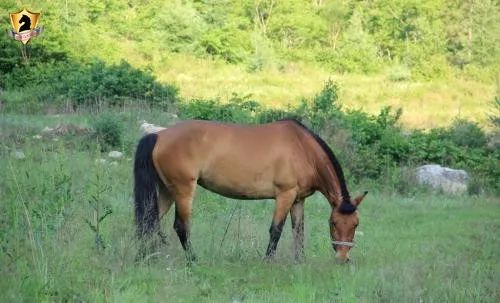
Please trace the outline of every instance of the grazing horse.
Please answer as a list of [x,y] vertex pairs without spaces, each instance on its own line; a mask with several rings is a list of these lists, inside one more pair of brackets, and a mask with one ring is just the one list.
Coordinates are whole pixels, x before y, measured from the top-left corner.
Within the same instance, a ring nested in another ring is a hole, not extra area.
[[331,243],[339,261],[349,261],[348,253],[353,244],[354,233],[359,221],[356,209],[365,196],[367,192],[354,199],[350,198],[340,164],[329,147],[320,137],[296,120],[282,120],[277,122],[260,125],[242,125],[203,121],[185,121],[158,132],[144,136],[138,143],[134,167],[135,220],[137,227],[137,234],[140,239],[146,239],[159,230],[159,221],[175,202],[175,218],[173,226],[190,262],[195,259],[190,240],[190,228],[193,198],[197,184],[224,197],[249,200],[274,198],[276,202],[270,230],[270,238],[266,253],[267,259],[274,255],[288,212],[291,217],[295,257],[300,260],[303,256],[304,226],[304,200],[316,191],[321,192],[331,205],[330,226]]

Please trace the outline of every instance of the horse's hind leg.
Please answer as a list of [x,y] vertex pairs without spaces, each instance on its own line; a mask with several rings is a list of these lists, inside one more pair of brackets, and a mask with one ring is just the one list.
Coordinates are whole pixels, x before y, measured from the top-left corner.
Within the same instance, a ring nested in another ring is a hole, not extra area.
[[171,207],[174,201],[173,197],[170,193],[165,185],[161,184],[159,187],[159,202],[158,200],[159,217],[160,219],[165,215],[167,214]]
[[[158,188],[159,196],[158,204],[159,216],[160,221],[162,217],[166,214],[167,214],[172,205],[174,201],[173,197],[172,196],[169,192],[164,184],[159,184]],[[166,236],[164,234],[161,230],[162,229],[158,228],[158,235],[162,244],[167,244]]]
[[186,253],[186,256],[189,262],[195,261],[196,258],[193,252],[191,243],[189,238],[190,236],[190,231],[192,208],[192,202],[196,185],[196,181],[194,179],[187,184],[176,188],[175,193],[175,218],[173,226],[178,236],[182,246]]
[[304,199],[299,198],[295,201],[290,210],[291,221],[292,225],[292,229],[294,244],[294,250],[295,258],[298,262],[304,259]]
[[296,190],[292,189],[281,193],[276,197],[276,205],[271,226],[269,231],[270,235],[270,239],[268,247],[266,253],[266,258],[268,259],[272,257],[276,251],[277,245],[281,235],[283,226],[285,222],[288,213],[296,197]]

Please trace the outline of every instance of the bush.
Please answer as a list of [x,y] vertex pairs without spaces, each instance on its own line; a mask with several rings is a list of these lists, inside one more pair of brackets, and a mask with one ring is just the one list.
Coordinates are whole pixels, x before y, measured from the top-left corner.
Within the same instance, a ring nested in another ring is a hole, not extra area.
[[[71,102],[76,106],[87,104],[103,103],[111,105],[119,104],[125,100],[137,100],[146,101],[149,105],[165,108],[169,105],[178,101],[178,90],[175,86],[158,83],[154,76],[146,72],[134,68],[124,61],[116,65],[107,65],[100,61],[95,61],[87,65],[66,62],[55,64],[40,64],[32,66],[23,66],[14,69],[12,73],[8,74],[5,80],[6,90],[23,91],[27,100],[36,100],[39,104]],[[6,102],[8,107],[16,109],[15,101],[7,97]]]
[[492,107],[491,113],[489,114],[488,115],[488,119],[491,125],[496,128],[500,128],[500,96],[498,95],[497,95],[491,103]]
[[[19,72],[20,69],[27,67],[25,62],[24,64],[21,54],[21,48],[19,42],[11,38],[5,34],[6,27],[1,26],[0,30],[3,34],[0,34],[0,72],[2,75],[0,78],[0,87],[5,88],[6,75],[13,72]],[[63,62],[67,61],[67,55],[59,49],[43,46],[38,43],[28,43],[25,48],[30,57],[29,64],[34,65],[47,63],[51,63],[56,61]]]
[[223,28],[221,29],[215,29],[206,32],[204,36],[201,39],[200,43],[205,52],[211,56],[218,57],[229,63],[235,63],[242,62],[248,55],[250,46],[249,39],[244,32],[227,28]]
[[92,124],[95,134],[100,145],[103,150],[111,148],[117,148],[122,146],[123,138],[123,134],[124,130],[123,123],[118,116],[111,114],[107,113],[103,113],[94,120]]
[[181,119],[192,119],[209,120],[244,123],[255,123],[257,113],[261,111],[261,107],[259,103],[251,99],[251,95],[240,96],[234,93],[227,103],[223,103],[218,99],[194,99],[188,102],[179,103],[179,111]]
[[289,110],[275,109],[263,109],[257,114],[256,118],[256,122],[259,123],[267,123],[291,118],[300,120],[300,117],[299,117],[292,112],[288,111]]
[[325,128],[327,124],[335,124],[342,119],[343,112],[341,111],[341,107],[338,101],[338,86],[333,80],[328,80],[325,84],[321,92],[315,95],[311,103],[310,103],[303,99],[301,104],[295,111],[296,115],[309,121],[313,130],[319,131]]
[[458,146],[464,147],[477,148],[481,148],[485,146],[487,142],[487,139],[485,134],[478,125],[477,123],[473,122],[463,119],[456,119],[453,123],[449,130],[448,129],[447,134],[452,142]]
[[179,104],[179,111],[181,119],[192,119],[207,120],[231,122],[250,123],[253,121],[251,113],[248,109],[240,107],[240,105],[235,102],[231,102],[223,104],[217,99],[193,99],[193,100]]

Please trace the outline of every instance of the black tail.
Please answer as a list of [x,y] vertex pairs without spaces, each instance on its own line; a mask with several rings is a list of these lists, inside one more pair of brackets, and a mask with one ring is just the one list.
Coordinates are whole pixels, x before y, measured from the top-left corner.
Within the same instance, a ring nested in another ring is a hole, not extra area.
[[154,166],[152,156],[152,152],[157,141],[157,134],[148,134],[140,139],[136,151],[134,167],[134,181],[135,209],[135,220],[137,228],[137,237],[142,238],[148,236],[158,229],[159,225],[158,196],[157,188],[160,180],[157,172]]

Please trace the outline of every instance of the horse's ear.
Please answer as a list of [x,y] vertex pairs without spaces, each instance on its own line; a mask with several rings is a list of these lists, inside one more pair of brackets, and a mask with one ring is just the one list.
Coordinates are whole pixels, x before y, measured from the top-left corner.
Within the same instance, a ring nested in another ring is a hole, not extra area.
[[364,193],[355,198],[352,202],[354,205],[359,206],[359,205],[365,197],[367,195],[368,191],[365,191]]

